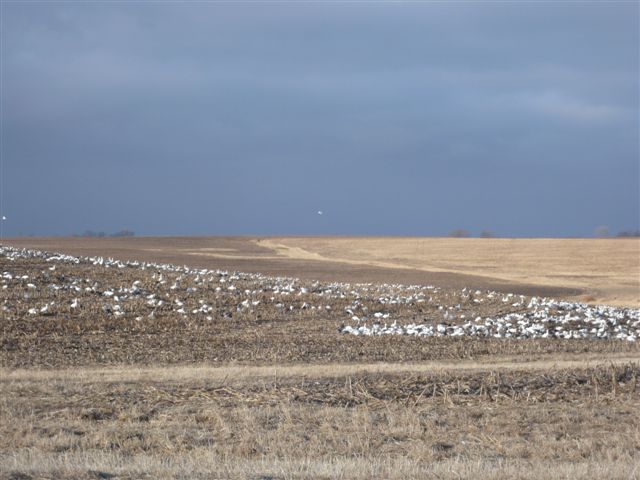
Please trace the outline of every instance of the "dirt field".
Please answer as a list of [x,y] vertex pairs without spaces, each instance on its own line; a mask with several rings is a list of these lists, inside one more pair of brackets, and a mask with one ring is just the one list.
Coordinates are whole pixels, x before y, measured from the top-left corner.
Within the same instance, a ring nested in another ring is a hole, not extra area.
[[102,255],[124,260],[134,259],[203,267],[297,277],[324,281],[373,282],[435,285],[446,288],[485,289],[511,293],[565,298],[592,303],[640,307],[640,239],[491,239],[328,237],[186,237],[110,238],[96,239],[55,237],[7,239],[4,244],[81,255]]
[[[245,478],[256,479],[313,478],[640,478],[640,310],[598,307],[488,291],[500,281],[466,274],[351,264],[349,259],[333,263],[282,244],[280,239],[228,239],[27,239],[8,243],[82,254],[185,264],[198,268],[84,259],[5,250],[0,256],[2,324],[0,383],[0,478]],[[394,281],[424,278],[442,281],[443,288],[333,283],[333,277]],[[302,280],[217,272],[202,267],[290,274]],[[456,284],[466,280],[482,282],[474,291]],[[523,293],[548,287],[518,284]]]

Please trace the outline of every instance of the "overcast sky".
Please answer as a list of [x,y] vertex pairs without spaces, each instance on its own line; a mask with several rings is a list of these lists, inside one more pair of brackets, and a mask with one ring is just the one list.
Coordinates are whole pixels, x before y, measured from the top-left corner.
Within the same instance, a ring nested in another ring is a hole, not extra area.
[[506,236],[592,236],[597,226],[607,225],[611,232],[640,228],[639,115],[639,2],[327,3],[243,2],[2,2],[2,194],[5,235],[81,233],[87,229],[110,232],[128,228],[140,235],[267,234],[354,234],[443,235],[458,227],[477,233],[484,229]]

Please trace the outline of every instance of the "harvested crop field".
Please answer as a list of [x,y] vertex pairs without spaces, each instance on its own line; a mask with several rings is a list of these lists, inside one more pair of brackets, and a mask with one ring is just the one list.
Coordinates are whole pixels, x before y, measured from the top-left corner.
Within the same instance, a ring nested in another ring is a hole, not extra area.
[[[89,241],[84,248],[91,258],[3,247],[0,254],[2,318],[1,373],[0,478],[592,478],[637,478],[640,455],[640,310],[627,306],[588,305],[561,297],[436,284],[354,283],[237,272],[235,267],[224,271],[198,261],[166,263],[167,250],[136,256],[129,250],[116,251],[116,239]],[[210,261],[239,262],[236,239],[210,248]],[[254,243],[255,254],[276,269],[280,258]],[[99,256],[95,250],[101,242],[113,242],[110,251]],[[180,255],[192,247],[185,238]],[[300,263],[284,261],[285,271]],[[112,261],[109,256],[137,261]]]

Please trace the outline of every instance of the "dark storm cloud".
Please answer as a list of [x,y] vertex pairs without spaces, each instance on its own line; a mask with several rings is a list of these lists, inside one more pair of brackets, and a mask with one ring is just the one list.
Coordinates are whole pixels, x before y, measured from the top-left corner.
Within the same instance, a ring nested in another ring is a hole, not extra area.
[[7,233],[63,234],[88,229],[114,231],[127,226],[142,234],[271,233],[443,234],[454,228],[489,229],[508,235],[590,235],[597,225],[608,224],[613,231],[639,227],[638,132],[638,7],[636,3],[417,4],[165,3],[43,3],[3,3],[2,20],[4,207]]

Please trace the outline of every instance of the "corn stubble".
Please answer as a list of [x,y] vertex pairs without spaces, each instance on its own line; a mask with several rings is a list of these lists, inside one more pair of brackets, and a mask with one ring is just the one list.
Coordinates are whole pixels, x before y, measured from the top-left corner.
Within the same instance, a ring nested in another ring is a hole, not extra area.
[[[1,292],[14,310],[3,313],[0,446],[0,478],[551,478],[638,478],[640,455],[640,367],[637,344],[614,340],[533,340],[382,337],[364,338],[338,334],[346,301],[333,298],[330,311],[301,309],[285,314],[266,303],[250,312],[237,310],[227,296],[210,302],[214,309],[213,321],[203,316],[181,316],[158,308],[152,319],[142,299],[138,308],[118,318],[105,314],[102,297],[57,291],[56,308],[44,315],[27,315],[41,289],[25,300],[23,289],[13,286]],[[152,290],[151,273],[80,265],[57,265],[55,277],[89,278],[105,285],[130,285],[135,280]],[[239,368],[261,365],[273,366],[273,371],[248,375],[176,374],[173,366],[195,371],[202,365]],[[37,286],[50,284],[49,265],[30,259],[1,264],[1,268],[26,273]],[[360,363],[398,362],[397,370],[329,374],[331,364]],[[535,359],[561,363],[565,358],[615,358],[623,355],[625,362],[592,362],[592,366],[533,368],[527,364]],[[404,362],[441,361],[469,363],[469,369],[402,370]],[[426,305],[421,312],[399,306],[393,312],[402,322],[433,314]],[[435,305],[460,301],[455,291],[439,290]],[[134,377],[145,365],[166,369],[166,375]],[[508,370],[482,364],[507,357],[515,362]],[[485,315],[504,305],[463,306]],[[304,374],[284,367],[305,364]],[[68,307],[77,296],[81,308]],[[302,294],[295,302],[311,301]]]

